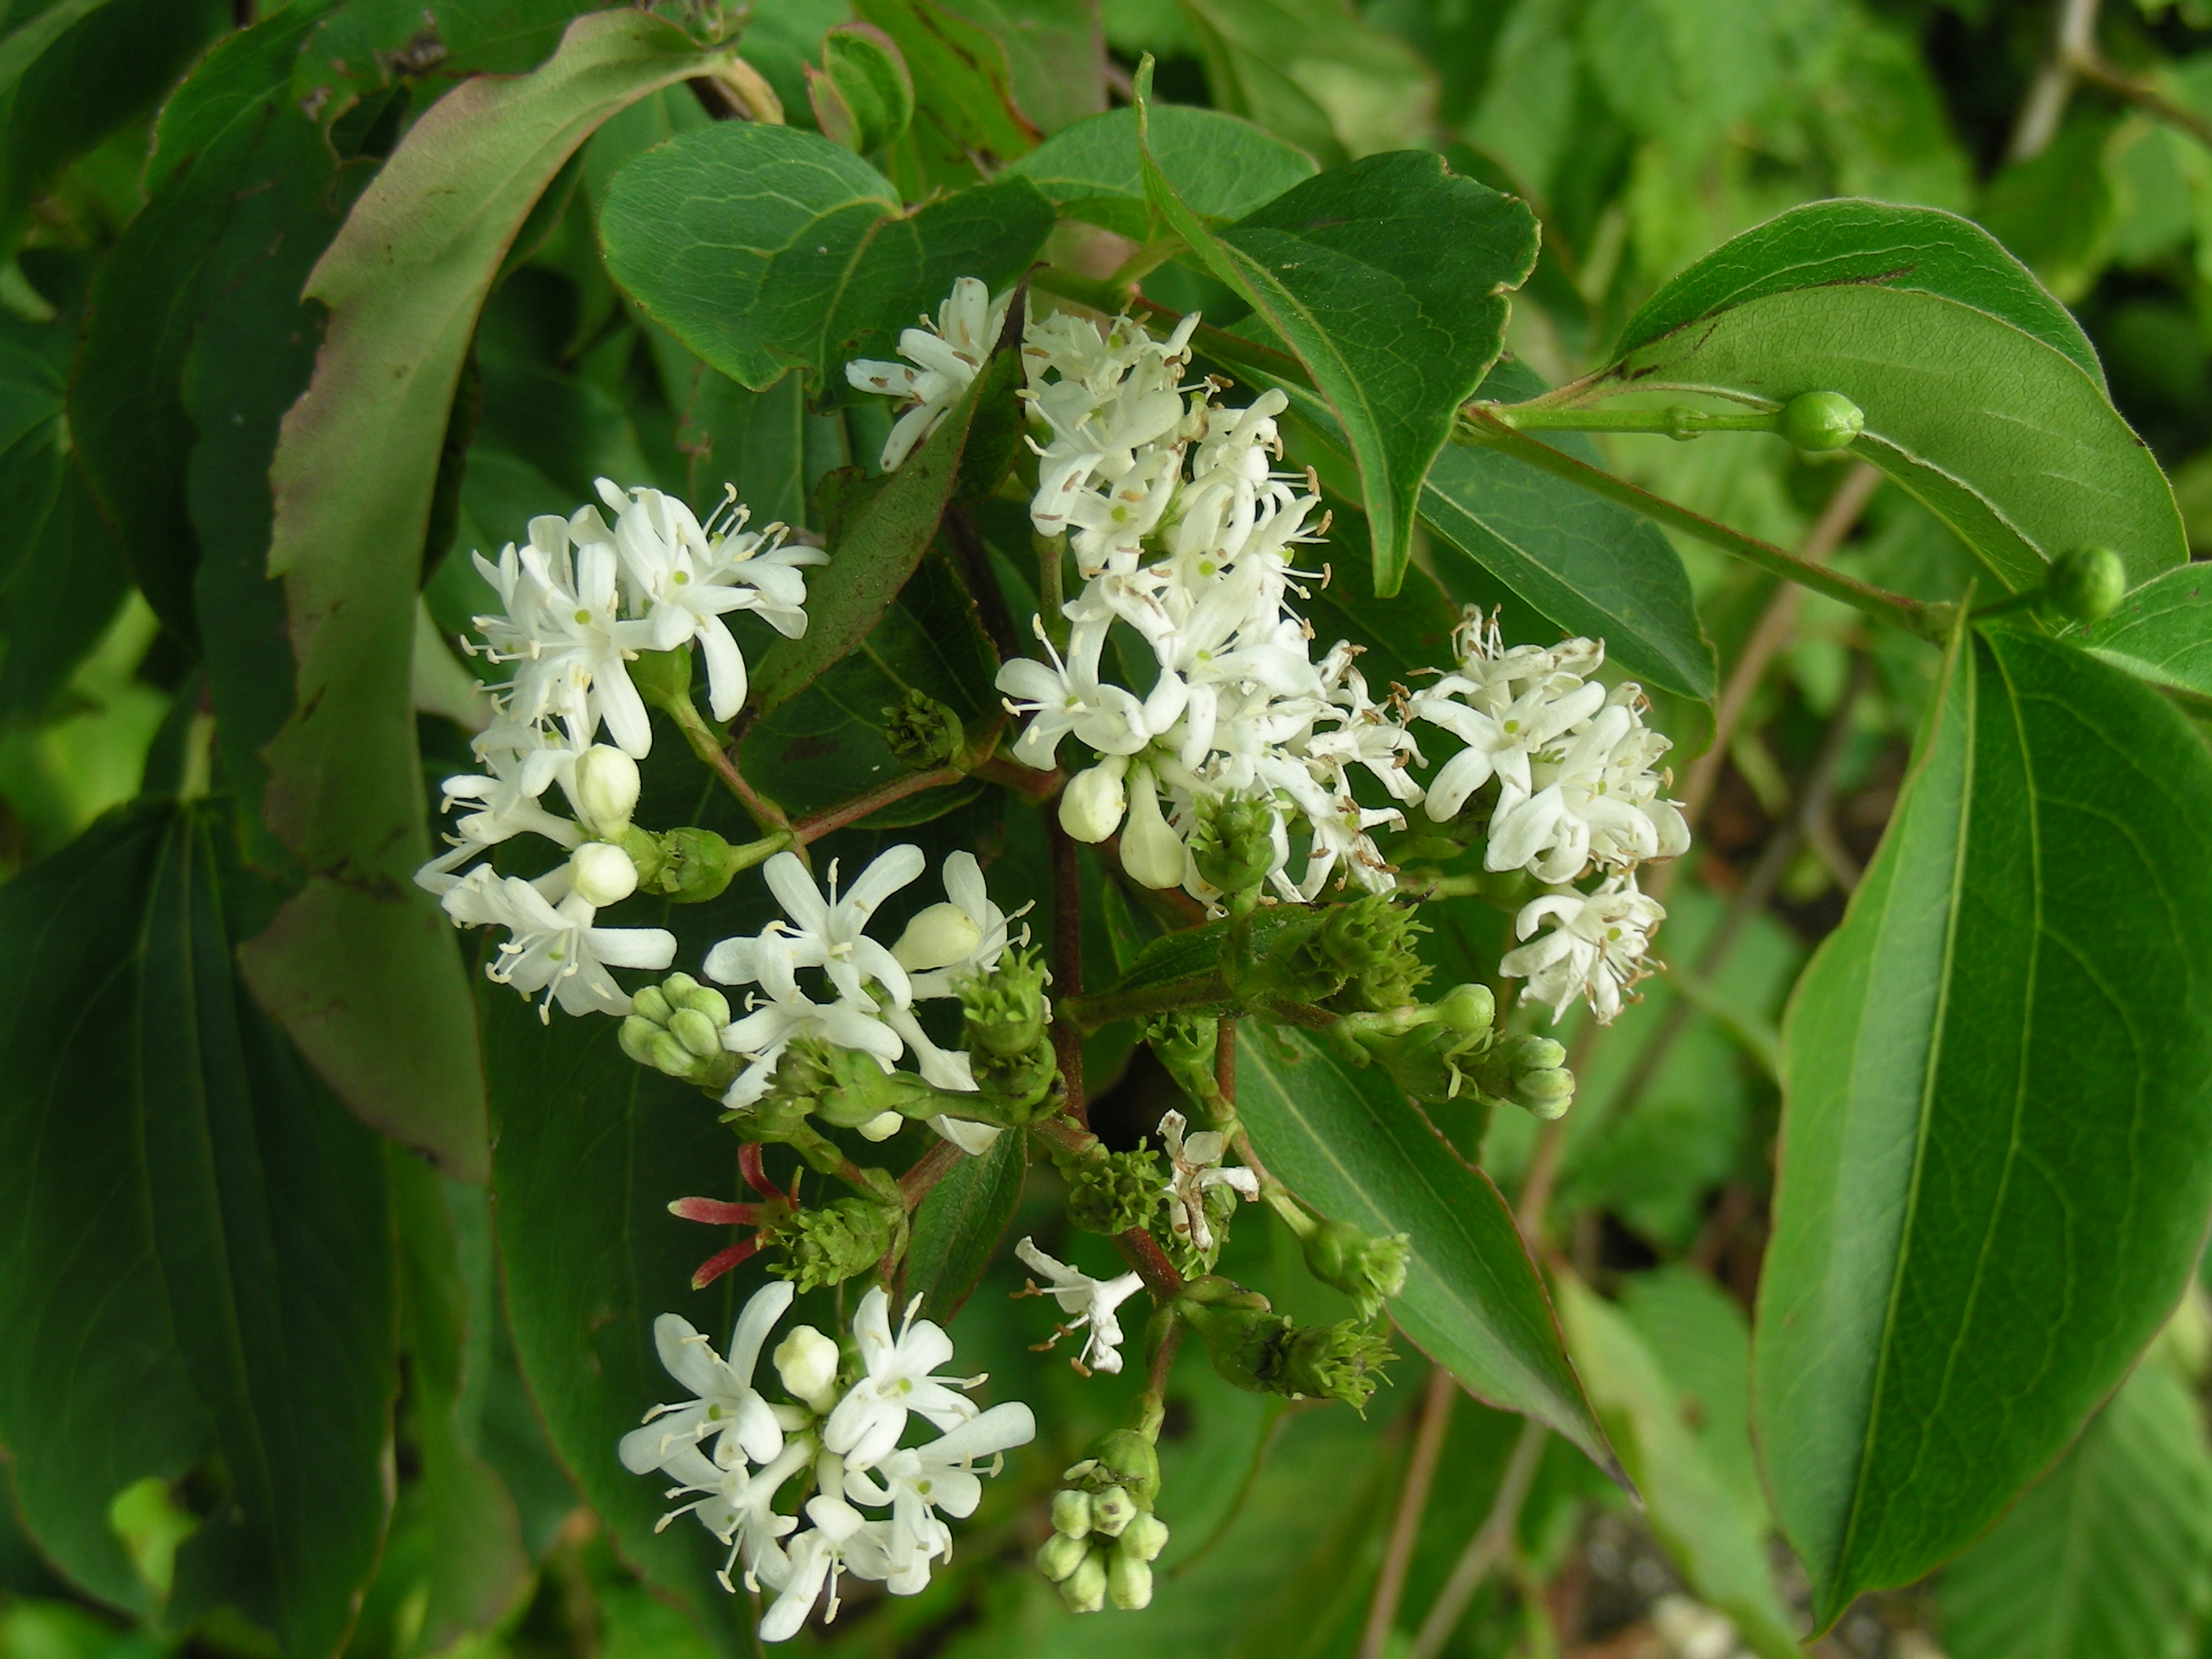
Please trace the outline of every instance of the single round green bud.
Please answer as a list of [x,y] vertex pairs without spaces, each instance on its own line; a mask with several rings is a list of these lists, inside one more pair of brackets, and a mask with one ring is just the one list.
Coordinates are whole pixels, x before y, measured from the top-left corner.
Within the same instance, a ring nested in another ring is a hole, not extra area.
[[710,1057],[721,1052],[720,1030],[708,1016],[688,1006],[673,1012],[668,1023],[667,1030],[691,1054],[703,1058]]
[[1515,1079],[1513,1099],[1536,1117],[1547,1121],[1563,1116],[1571,1106],[1577,1085],[1571,1073],[1563,1068],[1533,1071]]
[[[668,994],[661,986],[649,985],[641,988],[632,996],[632,1016],[642,1018],[657,1026],[665,1026],[674,1009]],[[671,981],[686,976],[671,975]]]
[[2091,545],[2072,550],[2053,562],[2045,579],[2045,599],[2050,608],[2069,620],[2086,624],[2102,620],[2118,608],[2127,591],[2126,572],[2118,555],[2108,547]]
[[1849,446],[1863,431],[1864,412],[1849,398],[1837,392],[1814,392],[1800,394],[1785,404],[1780,412],[1778,429],[1789,443],[1800,450],[1816,453],[1840,450]]
[[1160,1479],[1158,1453],[1153,1441],[1140,1429],[1124,1428],[1113,1431],[1100,1442],[1097,1455],[1089,1462],[1089,1479],[1094,1492],[1109,1486],[1121,1487],[1141,1506],[1148,1507],[1157,1497]]
[[1052,1505],[1052,1518],[1055,1532],[1071,1538],[1079,1539],[1088,1534],[1093,1527],[1092,1495],[1087,1492],[1069,1488],[1056,1492]]
[[1073,1612],[1079,1613],[1096,1613],[1103,1607],[1108,1587],[1108,1571],[1105,1552],[1088,1549],[1081,1563],[1058,1585],[1064,1604]]
[[1107,1487],[1092,1494],[1091,1509],[1093,1531],[1107,1538],[1117,1538],[1139,1512],[1135,1504],[1121,1487],[1116,1486]]
[[1108,1565],[1108,1594],[1115,1607],[1124,1610],[1138,1610],[1148,1607],[1152,1595],[1152,1569],[1147,1561],[1117,1549],[1109,1556]]
[[1148,1562],[1157,1559],[1170,1539],[1170,1528],[1152,1512],[1142,1512],[1132,1519],[1116,1543],[1117,1553]]
[[1057,1583],[1066,1581],[1081,1567],[1091,1552],[1088,1543],[1082,1536],[1064,1532],[1056,1532],[1039,1550],[1035,1559],[1038,1569],[1048,1581]]
[[703,1015],[718,1029],[732,1024],[732,1012],[727,998],[718,989],[694,982],[682,991],[669,990],[668,994],[672,1005],[695,1011]]
[[668,831],[659,838],[665,860],[656,877],[656,890],[680,902],[704,902],[720,896],[738,872],[750,862],[718,833],[696,827],[684,827]]
[[1261,798],[1234,793],[1219,797],[1201,797],[1197,803],[1196,817],[1188,844],[1201,878],[1224,893],[1241,893],[1257,887],[1265,880],[1275,861],[1274,831],[1277,819],[1272,802]]
[[1440,1022],[1463,1036],[1476,1036],[1487,1031],[1493,1023],[1496,1009],[1495,996],[1487,986],[1473,983],[1456,985],[1434,1004]]

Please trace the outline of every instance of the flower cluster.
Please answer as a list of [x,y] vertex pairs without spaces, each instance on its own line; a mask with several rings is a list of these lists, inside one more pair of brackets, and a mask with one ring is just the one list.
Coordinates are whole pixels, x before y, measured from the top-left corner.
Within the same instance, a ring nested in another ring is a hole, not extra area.
[[[470,806],[455,822],[447,849],[416,873],[459,927],[500,926],[510,935],[488,970],[493,978],[574,1013],[628,1014],[631,1001],[608,969],[665,969],[673,958],[674,938],[663,929],[601,927],[596,913],[635,890],[639,871],[623,845],[640,790],[635,763],[651,750],[651,720],[629,666],[642,653],[699,647],[708,670],[710,702],[718,720],[735,714],[747,691],[746,662],[724,617],[750,609],[788,636],[805,632],[805,566],[825,561],[821,550],[786,543],[783,526],[750,532],[733,497],[703,525],[685,505],[653,489],[621,489],[603,478],[598,487],[612,526],[597,506],[532,520],[526,542],[474,562],[501,602],[498,610],[472,619],[482,641],[463,642],[509,674],[492,693],[494,717],[471,745],[483,770],[446,780],[443,810]],[[567,861],[534,880],[501,875],[488,863],[457,874],[489,849],[526,832],[569,850]],[[556,782],[575,815],[564,818],[544,805]]]
[[[1316,481],[1278,470],[1285,393],[1269,390],[1242,409],[1220,403],[1221,382],[1183,385],[1194,315],[1161,339],[1127,316],[1106,323],[1064,310],[1029,320],[1022,348],[1037,469],[1031,523],[1072,555],[1082,586],[1062,610],[1066,641],[1038,617],[1041,656],[1004,664],[997,684],[1026,725],[1010,752],[1017,762],[1048,770],[1070,739],[1091,751],[1060,793],[1060,824],[1085,842],[1119,837],[1119,859],[1133,880],[1218,903],[1226,883],[1264,881],[1280,901],[1311,902],[1336,884],[1387,893],[1396,874],[1374,838],[1419,805],[1439,824],[1461,820],[1479,793],[1489,801],[1483,861],[1491,872],[1522,871],[1553,890],[1519,911],[1520,946],[1502,964],[1559,1016],[1579,996],[1608,1020],[1638,976],[1662,908],[1636,888],[1636,866],[1686,850],[1687,825],[1664,793],[1667,739],[1644,726],[1640,688],[1599,682],[1602,643],[1576,638],[1551,647],[1503,646],[1497,621],[1471,613],[1456,634],[1457,666],[1414,691],[1371,695],[1349,643],[1317,651],[1291,550],[1326,536]],[[978,285],[963,281],[940,314],[936,331],[909,329],[901,346],[914,365],[851,364],[854,385],[909,397],[918,433],[971,380],[1004,319]],[[1458,744],[1424,787],[1417,724]],[[1109,668],[1139,651],[1151,659],[1133,684]],[[1595,872],[1601,885],[1588,894],[1571,885]]]
[[[667,1475],[677,1504],[660,1525],[690,1513],[729,1551],[720,1578],[727,1589],[741,1564],[744,1584],[774,1595],[759,1628],[763,1641],[790,1639],[818,1603],[835,1618],[841,1573],[883,1583],[892,1595],[916,1595],[927,1586],[933,1562],[950,1558],[951,1536],[941,1516],[968,1516],[981,1497],[977,1463],[1033,1440],[1036,1423],[1028,1406],[1009,1401],[980,1411],[967,1395],[986,1379],[937,1375],[953,1358],[953,1343],[937,1324],[908,1315],[895,1332],[886,1291],[873,1287],[861,1298],[852,1322],[851,1352],[811,1326],[796,1326],[773,1351],[772,1364],[787,1400],[771,1403],[754,1382],[762,1349],[794,1296],[790,1284],[773,1281],[751,1297],[738,1319],[726,1357],[681,1316],[663,1314],[653,1327],[662,1364],[694,1397],[656,1408],[619,1443],[620,1460],[634,1473]],[[937,1431],[935,1438],[904,1445],[915,1418]],[[776,1507],[787,1488],[795,1496],[790,1508]]]

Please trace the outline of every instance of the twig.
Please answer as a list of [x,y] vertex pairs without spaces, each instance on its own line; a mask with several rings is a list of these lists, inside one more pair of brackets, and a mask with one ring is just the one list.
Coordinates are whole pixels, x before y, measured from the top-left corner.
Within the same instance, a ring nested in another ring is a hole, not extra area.
[[1948,608],[1895,594],[1804,560],[1773,544],[1744,534],[1518,432],[1482,404],[1467,405],[1454,429],[1454,441],[1492,447],[1708,543],[1753,566],[1798,583],[1918,636],[1939,641],[1948,637]]
[[789,829],[800,843],[809,843],[915,794],[961,781],[967,775],[957,768],[946,766],[896,777],[857,796],[791,823]]
[[917,1208],[933,1188],[965,1155],[950,1141],[940,1139],[921,1156],[913,1165],[898,1178],[898,1184],[908,1211]]
[[1164,1305],[1182,1291],[1185,1281],[1151,1235],[1141,1228],[1133,1228],[1115,1236],[1115,1245],[1130,1266],[1138,1272],[1157,1303]]
[[2168,99],[2153,83],[2124,74],[2090,50],[2074,60],[2073,68],[2081,79],[2186,133],[2208,148],[2212,148],[2212,125],[2193,111]]
[[1530,1419],[1524,1425],[1488,1514],[1462,1554],[1407,1652],[1406,1659],[1434,1659],[1458,1625],[1474,1595],[1493,1565],[1510,1549],[1521,1509],[1533,1480],[1547,1432],[1544,1425]]
[[744,778],[718,736],[708,725],[687,695],[678,695],[659,704],[676,722],[695,754],[713,769],[732,795],[738,799],[764,835],[791,832],[790,821],[779,806],[757,793]]
[[1026,654],[1027,646],[1016,624],[969,509],[957,503],[946,509],[942,520],[945,533],[958,560],[964,583],[975,603],[981,622],[1002,660],[1011,660]]
[[2025,161],[2040,154],[2054,138],[2071,94],[2075,76],[2081,71],[2084,59],[2092,58],[2099,0],[2058,0],[2051,52],[2039,70],[2021,108],[2008,152],[2009,161]]
[[1067,1005],[1081,998],[1083,981],[1080,874],[1077,844],[1053,817],[1047,823],[1054,928],[1052,963],[1056,1016],[1051,1024],[1052,1041],[1065,1091],[1065,1111],[1077,1124],[1088,1128],[1088,1105],[1085,1085],[1082,1034],[1067,1013]]
[[1460,1389],[1450,1371],[1440,1365],[1432,1369],[1419,1410],[1415,1435],[1385,1554],[1358,1650],[1359,1659],[1384,1659],[1451,1416]]

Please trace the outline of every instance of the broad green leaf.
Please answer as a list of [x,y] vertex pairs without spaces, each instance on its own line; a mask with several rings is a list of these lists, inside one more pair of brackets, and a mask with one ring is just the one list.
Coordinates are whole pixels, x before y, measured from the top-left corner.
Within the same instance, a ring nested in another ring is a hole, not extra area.
[[2148,680],[2212,696],[2212,577],[2201,564],[2192,564],[2168,572],[2130,592],[2113,615],[2074,635],[2076,643],[2103,659]]
[[1943,1641],[1953,1659],[2166,1659],[2198,1651],[2191,1641],[2212,1598],[2212,1447],[2208,1447],[2200,1403],[2172,1367],[2154,1358],[2137,1368],[2053,1471],[1937,1581]]
[[1559,1279],[1560,1307],[1570,1348],[1626,1470],[1644,1498],[1645,1517],[1699,1598],[1729,1616],[1741,1638],[1765,1659],[1798,1659],[1801,1650],[1774,1585],[1765,1554],[1763,1510],[1754,1503],[1747,1506],[1686,1419],[1684,1399],[1631,1320],[1571,1274]]
[[[934,431],[893,472],[876,479],[852,480],[852,501],[831,518],[828,543],[831,562],[811,574],[807,630],[800,638],[779,640],[761,659],[752,676],[750,699],[763,710],[774,709],[858,647],[872,632],[938,533],[939,521],[962,482],[971,436],[984,448],[1002,440],[1021,372],[1018,350],[1001,346]],[[1010,338],[1019,338],[1020,318],[1009,320]]]
[[1983,233],[1941,212],[1838,202],[1801,210],[1726,245],[1676,279],[1631,321],[1620,361],[1590,383],[1593,390],[1687,387],[1776,407],[1805,391],[1839,391],[1863,410],[1866,431],[1851,447],[1921,499],[1958,532],[2009,589],[2033,586],[2048,561],[2088,542],[2113,545],[2138,583],[2187,558],[2172,492],[2149,453],[2108,402],[2094,355],[2061,307]]
[[158,104],[197,52],[229,24],[229,8],[219,0],[58,0],[0,39],[0,247],[13,249],[27,206],[68,164]]
[[910,1249],[906,1260],[903,1295],[924,1297],[924,1316],[944,1324],[959,1310],[984,1273],[1020,1202],[1025,1167],[1026,1138],[1019,1131],[1000,1133],[982,1154],[963,1158],[938,1183],[915,1212]]
[[[1216,111],[1158,104],[1149,111],[1152,151],[1161,170],[1192,211],[1210,221],[1234,220],[1255,210],[1316,173],[1312,157],[1247,121]],[[1156,222],[1143,183],[1136,110],[1124,107],[1085,120],[1056,135],[1006,169],[1029,179],[1066,216],[1143,241],[1153,235]]]
[[1537,226],[1526,204],[1450,173],[1438,156],[1410,152],[1376,156],[1313,178],[1218,232],[1186,204],[1147,149],[1144,164],[1148,196],[1164,222],[1299,356],[1346,434],[1360,469],[1363,501],[1372,535],[1376,591],[1395,594],[1410,557],[1413,523],[1424,478],[1448,437],[1455,412],[1476,389],[1500,352],[1508,306],[1502,295],[1526,278],[1536,258]]
[[1765,1531],[1767,1508],[1749,1431],[1750,1332],[1747,1315],[1714,1280],[1688,1266],[1676,1264],[1624,1277],[1620,1291],[1620,1310],[1639,1334],[1667,1382],[1680,1398],[1681,1413],[1719,1480],[1729,1489],[1741,1509]]
[[455,82],[477,74],[519,75],[537,68],[556,48],[568,25],[580,14],[597,9],[591,0],[349,0],[327,9],[303,45],[291,73],[291,98],[327,131],[358,104],[398,88],[414,87],[416,101],[426,104]]
[[11,521],[11,544],[0,560],[0,720],[37,716],[53,701],[79,660],[94,647],[122,601],[127,583],[121,553],[70,454],[64,404],[76,335],[67,319],[35,325],[0,314],[0,499]]
[[1016,107],[1042,133],[1051,134],[1105,109],[1107,88],[1105,46],[1097,4],[1092,0],[954,0],[954,9],[989,32],[1004,52]]
[[[1445,592],[1463,603],[1490,586],[1467,569],[1470,561],[1562,631],[1605,641],[1609,659],[1654,687],[1707,702],[1715,694],[1715,665],[1681,561],[1658,527],[1639,515],[1504,454],[1478,447],[1447,444],[1438,453],[1422,486],[1418,511],[1438,539],[1430,544],[1432,562]],[[1518,402],[1543,391],[1542,381],[1517,362],[1502,358],[1478,387],[1478,395]],[[1341,428],[1312,391],[1284,386],[1302,426],[1325,447],[1341,453]],[[1547,440],[1593,465],[1602,464],[1594,444],[1579,434],[1551,434]]]
[[1662,286],[1627,323],[1616,351],[1623,356],[1686,325],[1759,298],[1837,284],[1878,286],[1929,295],[1984,312],[2068,357],[2103,387],[2102,372],[2094,348],[2070,313],[2014,258],[1974,222],[1937,209],[1849,199],[1816,202],[1790,210],[1732,239]]
[[307,291],[331,313],[313,384],[286,416],[271,471],[276,491],[270,573],[283,577],[299,680],[294,719],[270,745],[265,817],[309,870],[308,884],[244,952],[254,988],[358,1112],[463,1176],[484,1169],[484,1121],[477,1038],[449,927],[410,879],[428,849],[410,688],[416,595],[441,441],[475,321],[507,249],[541,192],[600,121],[637,98],[718,62],[662,20],[617,10],[579,20],[545,67],[520,79],[479,78],[449,94],[415,124],[314,269]]
[[751,392],[684,352],[691,371],[688,395],[678,401],[683,415],[677,441],[689,461],[689,494],[703,507],[729,484],[750,510],[755,526],[777,521],[802,529],[814,524],[811,490],[821,474],[846,461],[843,424],[836,415],[819,416],[806,410],[799,377],[790,376],[762,392]]
[[149,197],[156,194],[182,165],[212,148],[240,121],[258,121],[270,94],[285,85],[305,38],[324,21],[313,7],[289,8],[221,40],[162,106],[142,183]]
[[1543,1285],[1504,1202],[1483,1172],[1463,1160],[1377,1068],[1356,1066],[1289,1030],[1259,1030],[1246,1024],[1238,1039],[1238,1109],[1265,1166],[1319,1212],[1383,1234],[1409,1234],[1411,1258],[1406,1289],[1390,1310],[1404,1334],[1478,1396],[1500,1407],[1524,1413],[1554,1428],[1610,1473],[1619,1468],[1565,1350]]
[[1043,133],[1016,102],[1006,47],[982,21],[963,14],[970,9],[933,0],[860,0],[854,9],[861,19],[882,29],[897,46],[915,81],[917,101],[916,117],[890,159],[905,195],[918,200],[937,189],[959,190],[975,184],[978,174],[1010,161],[1034,147]]
[[1214,104],[1289,140],[1328,164],[1393,150],[1419,148],[1431,142],[1436,94],[1435,74],[1402,40],[1364,19],[1344,0],[1186,0],[1181,9],[1196,39]]
[[[263,902],[228,860],[230,827],[204,810],[148,802],[117,815],[0,889],[0,934],[16,943],[0,974],[0,1036],[11,1063],[0,1070],[0,1200],[9,1220],[0,1261],[0,1423],[25,1521],[47,1555],[90,1594],[182,1629],[225,1603],[267,1632],[278,1653],[309,1659],[336,1650],[374,1563],[385,1513],[384,1471],[394,1364],[392,1280],[383,1146],[332,1099],[243,992],[232,965],[233,939]],[[167,1603],[137,1577],[109,1522],[109,1504],[124,1488],[143,1480],[193,1483],[206,1516],[178,1553]]]
[[1845,918],[1802,976],[1784,1031],[1785,1103],[1774,1233],[1760,1280],[1753,1408],[1776,1514],[1813,1579],[1814,1623],[1825,1628],[1860,1590],[1913,1580],[1972,1540],[2064,1446],[2172,1307],[2197,1258],[2212,1185],[2212,950],[2196,919],[2212,913],[2212,758],[2184,719],[2148,688],[2067,644],[2002,630],[1956,646],[1914,773]]
[[767,386],[794,367],[806,371],[817,389],[840,394],[847,360],[892,356],[899,332],[923,312],[933,315],[958,276],[975,276],[997,290],[1008,285],[1030,264],[1053,223],[1050,206],[1027,179],[1005,179],[905,210],[895,187],[865,161],[812,132],[746,123],[722,123],[683,134],[635,159],[615,175],[601,214],[609,271],[647,313],[713,367],[753,390]]

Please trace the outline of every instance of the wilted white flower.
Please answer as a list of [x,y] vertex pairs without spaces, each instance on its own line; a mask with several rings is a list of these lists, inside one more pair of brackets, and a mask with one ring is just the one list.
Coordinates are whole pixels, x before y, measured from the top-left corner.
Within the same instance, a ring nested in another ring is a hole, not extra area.
[[1142,1288],[1142,1277],[1133,1271],[1110,1280],[1099,1280],[1043,1253],[1026,1237],[1015,1246],[1018,1258],[1048,1281],[1038,1291],[1056,1300],[1066,1320],[1060,1328],[1063,1334],[1087,1327],[1090,1333],[1075,1360],[1078,1368],[1109,1374],[1118,1373],[1123,1366],[1119,1347],[1124,1339],[1116,1314],[1117,1308]]
[[1258,1175],[1249,1168],[1221,1165],[1228,1146],[1224,1134],[1212,1129],[1186,1136],[1188,1123],[1182,1112],[1172,1110],[1164,1115],[1158,1126],[1168,1149],[1172,1173],[1166,1189],[1172,1220],[1172,1230],[1201,1252],[1212,1251],[1215,1243],[1206,1214],[1206,1189],[1218,1186],[1229,1187],[1248,1201],[1259,1197]]
[[[1655,965],[1645,959],[1650,935],[1665,916],[1662,905],[1639,891],[1632,872],[1613,875],[1588,896],[1571,890],[1547,895],[1522,908],[1515,921],[1516,937],[1530,941],[1505,954],[1499,966],[1503,975],[1527,978],[1531,998],[1551,1006],[1555,1022],[1577,997],[1586,999],[1600,1023],[1608,1023],[1620,1010],[1623,992]],[[1547,921],[1551,929],[1530,939]]]

